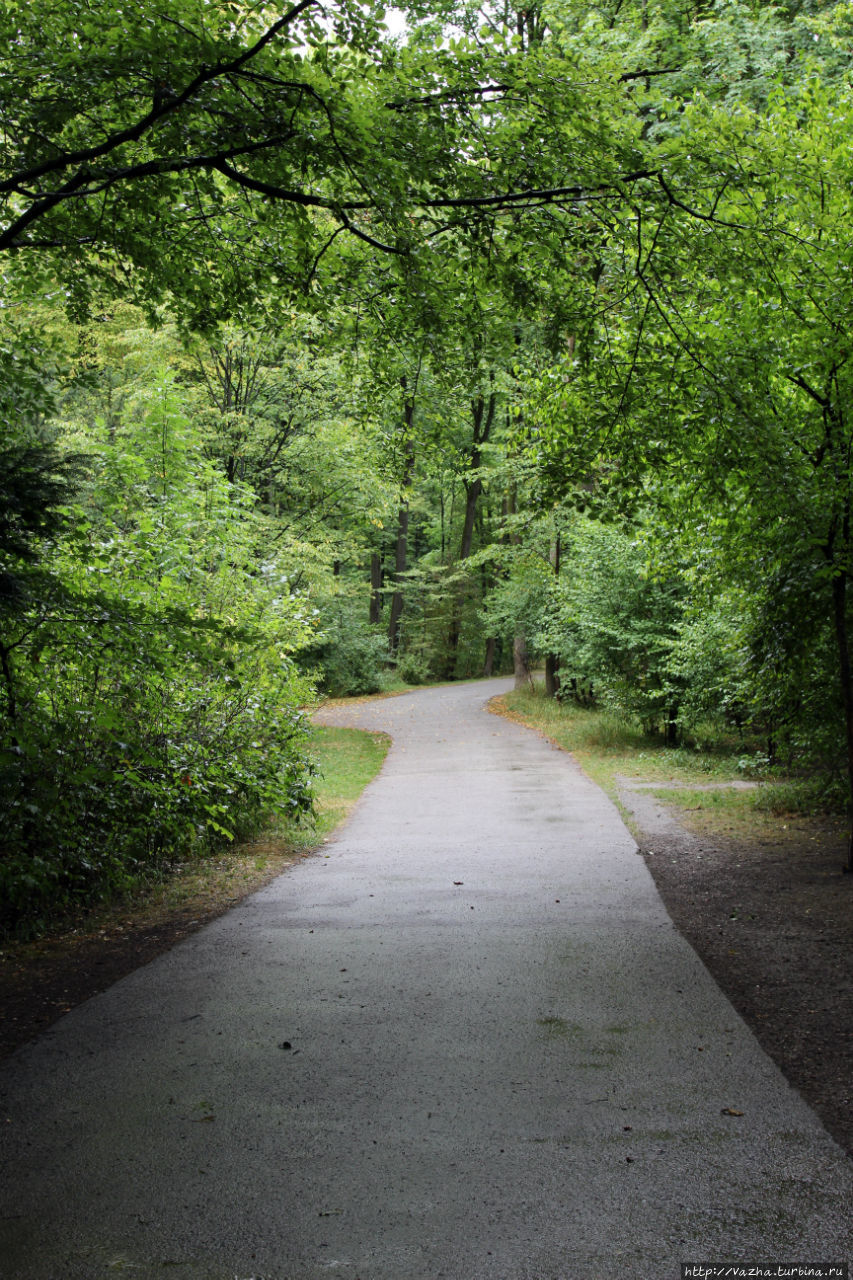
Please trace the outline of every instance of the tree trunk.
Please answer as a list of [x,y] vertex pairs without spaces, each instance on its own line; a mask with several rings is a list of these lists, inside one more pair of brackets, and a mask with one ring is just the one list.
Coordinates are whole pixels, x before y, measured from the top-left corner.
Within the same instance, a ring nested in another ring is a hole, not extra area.
[[377,625],[381,622],[382,602],[381,594],[382,582],[382,569],[380,553],[374,551],[371,556],[371,586],[369,612],[369,621],[371,625]]
[[455,679],[458,648],[461,631],[461,619],[457,597],[458,588],[454,587],[454,591],[451,616],[447,638],[442,674],[442,679],[451,680]]
[[[447,635],[443,676],[447,681],[455,678],[458,649],[461,632],[462,616],[462,595],[464,591],[464,584],[460,583],[454,586],[451,603],[451,615]],[[467,559],[471,552],[475,522],[477,502],[482,490],[482,483],[479,477],[471,484],[465,484],[466,504],[460,552],[460,563]]]
[[[401,586],[407,566],[407,554],[409,519],[409,501],[403,496],[398,513],[394,576],[396,586],[391,602],[388,635],[389,650],[392,656],[396,654],[399,645],[400,623],[404,602]],[[411,431],[414,411],[414,396],[406,394],[404,404],[404,427],[406,434],[404,445],[404,464],[401,488],[404,495],[411,482],[414,469],[414,444]],[[407,387],[406,378],[401,378],[401,384],[405,394]]]
[[[466,485],[466,506],[460,550],[460,561],[467,559],[471,553],[478,501],[482,491],[482,480],[479,476],[471,483]],[[480,459],[480,452],[477,448],[472,457],[472,465],[479,465]]]
[[[526,636],[520,628],[513,639],[513,655],[515,682],[515,688],[518,689],[529,683],[530,688],[533,689],[533,682],[529,671]],[[516,490],[514,481],[509,491],[505,496],[503,503],[503,512],[505,519],[516,513]],[[518,545],[521,537],[516,533],[511,533],[505,536],[510,545]]]
[[[851,811],[853,811],[853,685],[851,685],[851,667],[850,644],[847,616],[847,574],[842,570],[833,580],[833,607],[839,659],[839,672],[845,719],[848,779],[851,793],[850,797]],[[845,871],[853,874],[853,829],[848,838],[848,853]]]
[[[473,431],[470,458],[470,468],[472,472],[477,472],[482,462],[482,446],[488,441],[493,423],[497,399],[496,392],[492,390],[487,401],[482,394],[472,403]],[[446,679],[453,679],[455,674],[458,648],[461,630],[464,583],[460,583],[453,591],[443,674]],[[473,480],[463,481],[466,495],[466,502],[459,561],[464,562],[471,554],[478,502],[483,488],[482,477],[475,473]]]
[[487,641],[483,672],[485,678],[491,677],[493,673],[496,649],[496,638],[490,637]]
[[515,686],[516,691],[526,686],[532,690],[534,686],[528,663],[528,655],[525,635],[521,633],[515,637],[513,649]]
[[394,580],[397,585],[391,600],[388,636],[389,649],[392,655],[396,653],[399,642],[400,623],[404,602],[400,587],[407,565],[407,549],[409,514],[408,503],[404,502],[400,507],[398,514],[394,575]]
[[11,658],[11,650],[0,644],[0,668],[2,672],[6,695],[7,709],[7,716],[12,727],[17,723],[17,708],[15,686]]
[[[558,696],[560,689],[560,679],[559,672],[560,660],[557,654],[551,653],[546,655],[545,662],[545,688],[547,696],[554,698]],[[555,578],[559,578],[561,563],[561,537],[557,532],[551,551],[550,559]]]

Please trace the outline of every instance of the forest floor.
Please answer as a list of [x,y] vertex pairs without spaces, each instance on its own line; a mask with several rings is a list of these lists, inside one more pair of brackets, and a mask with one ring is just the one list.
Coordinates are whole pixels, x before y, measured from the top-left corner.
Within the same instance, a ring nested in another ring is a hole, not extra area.
[[[680,802],[677,788],[662,792],[632,778],[620,778],[618,797],[670,915],[778,1066],[816,1112],[835,1139],[853,1157],[853,876],[842,875],[846,836],[841,820],[790,816],[755,823],[731,822],[729,830],[712,802],[720,784],[709,784],[707,810],[693,787]],[[297,856],[281,842],[251,844],[217,864],[189,873],[177,899],[173,890],[156,895],[143,907],[106,909],[62,936],[25,944],[7,944],[0,953],[0,1058],[34,1038],[70,1009],[173,946],[292,864]]]

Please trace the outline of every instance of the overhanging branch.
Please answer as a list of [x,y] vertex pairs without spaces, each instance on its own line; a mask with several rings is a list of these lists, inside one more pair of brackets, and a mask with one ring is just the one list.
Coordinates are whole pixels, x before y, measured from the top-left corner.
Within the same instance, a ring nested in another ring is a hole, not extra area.
[[134,124],[112,134],[99,144],[69,152],[60,151],[53,157],[18,173],[0,183],[0,194],[9,194],[51,173],[58,173],[76,166],[87,165],[130,142],[138,141],[157,122],[174,113],[196,95],[201,88],[217,78],[238,72],[290,25],[307,9],[318,4],[318,0],[299,0],[251,46],[236,57],[209,67],[203,67],[189,84],[181,91],[164,98]]

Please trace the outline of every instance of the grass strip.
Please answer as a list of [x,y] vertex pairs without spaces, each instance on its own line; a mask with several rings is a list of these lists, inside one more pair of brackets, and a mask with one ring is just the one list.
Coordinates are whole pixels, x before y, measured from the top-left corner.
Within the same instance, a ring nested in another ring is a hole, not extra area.
[[289,836],[297,848],[311,848],[324,839],[347,817],[364,790],[381,769],[391,741],[387,734],[350,728],[315,726],[312,733],[312,746],[318,769],[315,806],[316,818],[314,826],[290,829]]
[[632,826],[630,815],[620,799],[620,787],[633,782],[659,783],[645,792],[675,809],[685,826],[705,833],[732,836],[745,832],[769,834],[778,828],[779,813],[759,813],[761,792],[729,789],[728,784],[751,779],[753,755],[741,738],[721,732],[714,736],[709,731],[701,745],[669,747],[646,733],[636,724],[608,710],[588,709],[547,697],[542,688],[515,690],[494,702],[495,711],[537,730],[574,757],[580,766],[618,805]]
[[616,775],[639,780],[681,784],[736,781],[751,776],[750,757],[742,740],[721,733],[697,745],[665,746],[660,740],[644,733],[640,726],[610,710],[588,709],[547,697],[540,686],[533,691],[526,689],[512,691],[499,701],[505,704],[506,714],[537,729],[564,749],[572,752],[587,773],[611,794],[616,792]]

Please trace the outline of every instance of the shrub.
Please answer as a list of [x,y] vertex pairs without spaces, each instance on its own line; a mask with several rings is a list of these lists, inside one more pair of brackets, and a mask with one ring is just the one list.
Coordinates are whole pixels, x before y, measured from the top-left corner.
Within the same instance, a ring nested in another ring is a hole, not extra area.
[[319,686],[329,696],[335,697],[363,695],[380,691],[388,661],[387,641],[382,633],[341,610],[325,627],[321,637],[302,655],[305,662],[312,667]]

